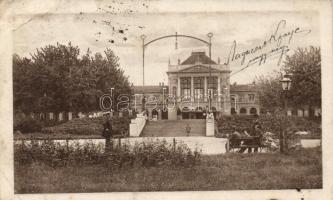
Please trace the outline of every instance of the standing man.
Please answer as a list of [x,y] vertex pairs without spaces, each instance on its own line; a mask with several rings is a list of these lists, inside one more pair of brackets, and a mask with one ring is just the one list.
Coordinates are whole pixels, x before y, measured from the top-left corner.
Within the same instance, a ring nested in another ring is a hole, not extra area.
[[[252,131],[252,135],[255,137],[257,138],[252,142],[256,145],[260,145],[261,140],[263,135],[262,133],[262,129],[261,125],[258,120],[255,120],[254,124],[253,122]],[[255,149],[254,147],[254,152],[258,152],[258,147],[256,147]]]
[[105,152],[109,152],[111,150],[112,146],[111,142],[112,132],[112,124],[110,120],[110,116],[108,115],[107,114],[105,121],[103,125],[103,130],[102,135],[105,139]]
[[189,124],[187,122],[187,125],[185,129],[188,137],[190,134],[191,128]]

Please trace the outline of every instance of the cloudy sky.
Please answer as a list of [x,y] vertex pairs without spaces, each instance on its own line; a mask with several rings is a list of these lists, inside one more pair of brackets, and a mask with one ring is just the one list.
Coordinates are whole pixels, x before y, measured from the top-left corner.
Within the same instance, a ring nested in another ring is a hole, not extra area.
[[[136,85],[142,85],[142,52],[140,35],[146,34],[146,42],[165,35],[180,34],[189,35],[208,40],[207,33],[212,32],[212,59],[217,61],[219,57],[222,63],[227,62],[229,57],[233,42],[236,42],[235,54],[252,49],[266,41],[273,35],[277,36],[286,34],[281,41],[280,47],[284,45],[288,46],[289,52],[285,53],[290,55],[298,47],[319,46],[320,41],[319,34],[319,17],[317,12],[266,12],[262,11],[252,12],[240,12],[216,11],[210,12],[205,9],[201,10],[196,8],[191,13],[191,8],[171,10],[156,9],[163,6],[163,2],[157,1],[121,1],[117,0],[105,1],[87,1],[78,5],[73,2],[69,4],[62,1],[61,5],[40,5],[38,12],[14,12],[13,20],[14,52],[22,56],[28,56],[38,48],[51,44],[72,42],[72,44],[80,47],[82,55],[89,47],[92,52],[102,52],[107,48],[111,48],[120,59],[121,67],[129,77],[130,81]],[[166,73],[169,59],[172,64],[176,64],[178,59],[185,60],[193,51],[200,50],[208,52],[208,47],[204,43],[186,38],[177,37],[177,48],[175,48],[176,38],[164,39],[149,45],[146,50],[146,61],[145,73],[146,85],[156,85],[160,82],[168,83]],[[278,47],[277,41],[270,43],[261,50],[247,56],[243,65],[239,59],[233,61],[229,60],[229,64],[232,71],[231,82],[244,83],[250,83],[257,76],[270,73],[278,68],[279,53],[266,59],[260,66],[256,63],[238,73],[238,71],[246,66],[249,60],[259,55],[267,53]],[[19,4],[15,7],[26,7],[32,5]],[[189,6],[192,4],[188,3],[178,6]]]

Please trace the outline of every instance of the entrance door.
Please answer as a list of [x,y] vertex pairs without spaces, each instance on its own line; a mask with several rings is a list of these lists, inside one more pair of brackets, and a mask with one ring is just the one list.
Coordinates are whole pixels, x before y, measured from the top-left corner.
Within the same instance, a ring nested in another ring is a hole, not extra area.
[[197,112],[196,115],[196,119],[203,119],[203,113],[201,112]]
[[182,119],[189,119],[189,112],[182,112]]
[[167,111],[162,110],[162,119],[168,119],[168,111],[166,110]]

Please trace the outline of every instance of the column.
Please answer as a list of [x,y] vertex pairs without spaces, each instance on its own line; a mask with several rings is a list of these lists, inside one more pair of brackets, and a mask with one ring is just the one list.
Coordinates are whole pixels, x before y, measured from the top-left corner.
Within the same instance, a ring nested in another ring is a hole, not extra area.
[[206,103],[207,99],[207,77],[204,77],[204,100]]
[[50,112],[49,115],[49,120],[54,120],[54,116],[53,112]]
[[68,120],[72,120],[72,112],[68,112]]
[[63,113],[61,111],[59,114],[58,120],[59,118],[59,121],[63,121]]
[[180,79],[180,77],[178,77],[177,84],[177,97],[180,97],[181,93]]
[[217,98],[218,96],[218,102],[220,102],[221,86],[221,82],[220,84],[221,80],[220,82],[220,77],[216,77],[218,78],[218,85],[217,90],[218,94]]
[[191,102],[194,102],[194,79],[192,75],[191,78]]

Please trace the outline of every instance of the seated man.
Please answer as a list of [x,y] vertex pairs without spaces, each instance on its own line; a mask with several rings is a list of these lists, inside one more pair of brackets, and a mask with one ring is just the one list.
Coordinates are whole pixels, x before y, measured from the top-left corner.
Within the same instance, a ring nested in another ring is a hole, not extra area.
[[[232,133],[230,138],[232,139],[235,138],[249,137],[250,135],[246,132],[248,131],[244,129],[241,131],[239,131],[239,129],[234,128],[234,132]],[[241,140],[236,140],[238,141],[232,141],[234,142],[230,145],[235,146],[240,146],[241,144]],[[245,145],[245,142],[244,143]]]
[[[248,133],[247,129],[243,129],[242,132],[245,137],[250,137],[252,136]],[[243,145],[251,145],[252,143],[252,141],[251,140],[247,140],[243,142]],[[237,152],[241,153],[245,152],[246,148],[247,147],[241,147],[241,149]],[[251,153],[252,152],[252,148],[248,148],[248,153]]]

